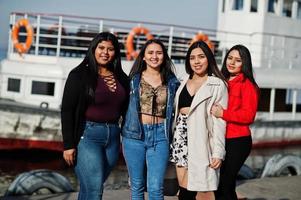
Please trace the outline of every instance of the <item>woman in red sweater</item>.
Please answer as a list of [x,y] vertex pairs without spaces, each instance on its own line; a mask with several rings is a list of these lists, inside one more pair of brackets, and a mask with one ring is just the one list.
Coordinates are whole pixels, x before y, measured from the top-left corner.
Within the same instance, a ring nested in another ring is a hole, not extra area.
[[222,68],[222,73],[228,81],[229,98],[227,110],[217,103],[212,107],[211,112],[215,117],[224,119],[227,123],[226,132],[226,155],[221,168],[221,171],[219,187],[216,193],[216,199],[229,200],[236,200],[237,196],[235,190],[237,174],[247,158],[251,150],[252,144],[251,132],[249,127],[254,121],[257,109],[259,92],[259,88],[254,79],[250,52],[244,45],[234,45],[228,52],[225,57]]

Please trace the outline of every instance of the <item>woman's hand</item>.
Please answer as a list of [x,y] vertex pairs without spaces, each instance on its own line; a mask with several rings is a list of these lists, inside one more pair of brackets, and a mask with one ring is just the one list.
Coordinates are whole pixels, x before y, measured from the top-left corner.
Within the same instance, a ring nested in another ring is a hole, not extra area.
[[76,150],[74,148],[72,149],[64,150],[63,155],[63,157],[67,164],[70,166],[74,165],[75,158],[76,154]]
[[218,158],[212,158],[211,161],[210,165],[208,166],[214,169],[216,169],[220,168],[221,164],[222,164],[222,160]]
[[211,109],[211,114],[218,118],[221,118],[223,115],[223,110],[224,110],[222,106],[220,104],[216,103],[215,105],[214,103]]

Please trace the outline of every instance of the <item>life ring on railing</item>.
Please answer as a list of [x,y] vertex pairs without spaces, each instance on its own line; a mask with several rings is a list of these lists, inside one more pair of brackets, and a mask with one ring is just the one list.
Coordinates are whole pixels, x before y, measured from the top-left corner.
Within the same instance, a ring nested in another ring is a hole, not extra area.
[[130,32],[127,37],[126,41],[127,59],[128,60],[130,60],[137,57],[139,53],[138,51],[134,49],[134,39],[135,35],[145,35],[147,40],[149,40],[153,38],[154,37],[150,34],[148,29],[143,27],[134,27]]
[[[20,20],[16,22],[12,29],[12,41],[14,46],[20,54],[25,53],[30,49],[33,39],[34,32],[32,27],[27,19],[20,19]],[[25,43],[23,43],[19,42],[19,35],[20,27],[25,27],[27,34],[26,40]]]
[[214,46],[213,42],[210,41],[208,35],[201,33],[197,33],[192,39],[190,42],[190,45],[197,41],[204,41],[213,52],[214,50]]

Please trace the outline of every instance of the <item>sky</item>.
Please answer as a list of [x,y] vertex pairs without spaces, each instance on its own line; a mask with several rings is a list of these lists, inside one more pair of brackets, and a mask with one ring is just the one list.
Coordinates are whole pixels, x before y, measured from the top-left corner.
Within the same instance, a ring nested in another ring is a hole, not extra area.
[[28,12],[68,14],[83,16],[108,18],[144,21],[153,22],[168,23],[172,24],[192,26],[205,29],[216,29],[217,23],[217,12],[218,0],[137,0],[0,0],[0,51],[3,51],[7,49],[8,34],[9,28],[9,14],[12,12]]

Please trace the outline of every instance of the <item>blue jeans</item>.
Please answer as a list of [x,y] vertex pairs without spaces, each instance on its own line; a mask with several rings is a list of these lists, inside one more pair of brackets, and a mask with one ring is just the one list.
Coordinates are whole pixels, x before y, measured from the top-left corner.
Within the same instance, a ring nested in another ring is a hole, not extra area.
[[77,148],[77,161],[75,167],[75,172],[80,183],[80,189],[79,193],[78,200],[101,200],[103,192],[103,184],[108,177],[112,169],[116,164],[118,160],[119,155],[120,143],[120,129],[117,124],[111,124],[91,122],[87,121],[85,126],[85,130]]
[[151,125],[147,124],[143,124],[143,136],[141,140],[127,138],[123,137],[123,152],[129,173],[131,186],[131,200],[144,200],[145,181],[147,181],[147,189],[149,200],[164,200],[163,189],[164,177],[169,157],[169,143],[165,135],[164,123]]

